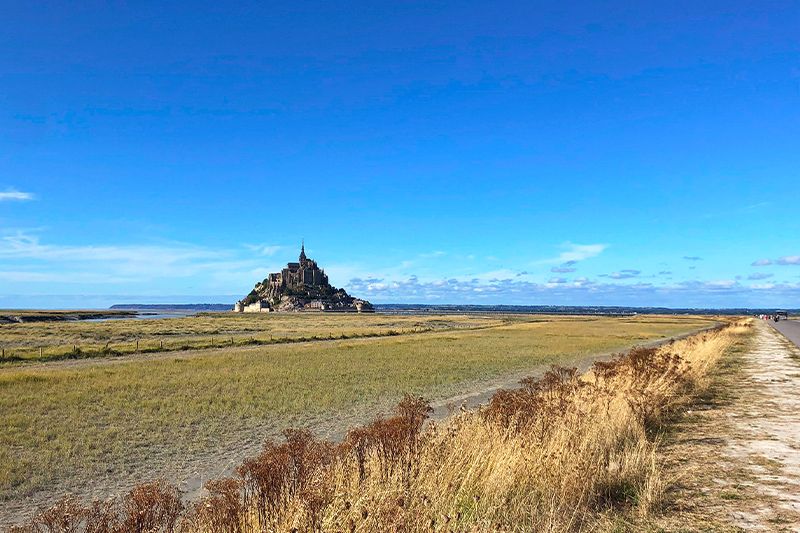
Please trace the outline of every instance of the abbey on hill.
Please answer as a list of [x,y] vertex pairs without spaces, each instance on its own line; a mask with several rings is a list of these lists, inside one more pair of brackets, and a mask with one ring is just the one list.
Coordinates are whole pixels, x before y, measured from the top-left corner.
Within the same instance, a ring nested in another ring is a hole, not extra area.
[[310,311],[372,311],[372,305],[367,301],[351,297],[344,289],[337,289],[329,284],[328,277],[316,262],[306,257],[303,242],[298,263],[290,262],[280,273],[272,273],[262,282],[257,284],[248,296],[235,304],[233,312]]

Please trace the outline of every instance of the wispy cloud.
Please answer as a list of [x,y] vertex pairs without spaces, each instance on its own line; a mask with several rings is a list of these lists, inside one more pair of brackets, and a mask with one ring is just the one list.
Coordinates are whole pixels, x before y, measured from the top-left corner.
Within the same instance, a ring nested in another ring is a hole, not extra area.
[[746,278],[749,280],[762,280],[770,278],[774,276],[774,274],[770,273],[755,273],[750,275]]
[[767,266],[772,265],[772,261],[770,259],[766,258],[767,259],[763,259],[755,261],[750,265],[752,266]]
[[244,243],[243,246],[248,249],[256,253],[261,256],[271,256],[280,250],[284,248],[283,246],[263,244],[258,244],[256,245]]
[[208,287],[244,283],[248,285],[258,279],[263,279],[267,268],[252,257],[242,257],[241,250],[215,250],[183,243],[174,243],[159,245],[63,245],[43,244],[37,236],[20,232],[0,237],[0,259],[3,269],[0,273],[0,280],[18,283],[37,283],[48,282],[68,284],[150,284],[197,277]]
[[683,256],[683,259],[689,261],[698,261],[702,260],[702,258],[697,256]]
[[605,277],[618,280],[628,279],[638,277],[641,272],[640,270],[628,269],[624,269],[617,272],[610,274],[600,274],[599,277]]
[[440,257],[446,255],[447,253],[443,251],[437,250],[434,251],[429,253],[423,253],[418,255],[418,257],[423,258],[427,258]]
[[576,271],[576,267],[575,269],[574,266],[578,262],[575,260],[569,260],[559,266],[555,266],[551,268],[551,272],[556,273],[571,273]]
[[0,202],[5,201],[28,201],[33,200],[37,197],[33,193],[14,191],[16,190],[9,190],[5,192],[0,192]]
[[771,206],[773,204],[770,202],[762,202],[746,206],[741,210],[746,211],[752,211],[759,210],[763,208]]
[[598,256],[610,246],[606,244],[579,244],[568,242],[563,243],[560,247],[565,250],[559,256],[555,258],[538,261],[535,264],[560,263],[563,267],[567,267],[573,266],[576,262]]
[[792,256],[784,256],[776,260],[777,265],[800,265],[800,255],[794,255]]
[[549,284],[562,284],[567,283],[568,280],[564,278],[556,277],[551,277],[548,281]]
[[613,279],[617,279],[619,280],[624,279],[628,279],[636,277],[642,272],[638,270],[626,269],[619,272],[615,272],[607,276]]

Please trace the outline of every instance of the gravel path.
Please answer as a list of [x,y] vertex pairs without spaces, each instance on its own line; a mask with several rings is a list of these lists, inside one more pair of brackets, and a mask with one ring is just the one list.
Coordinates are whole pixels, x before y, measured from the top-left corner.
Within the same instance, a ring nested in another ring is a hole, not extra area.
[[729,439],[723,454],[745,463],[753,478],[752,489],[760,496],[749,509],[733,509],[729,515],[733,524],[745,530],[766,531],[800,531],[800,385],[800,351],[765,321],[756,321],[757,335],[753,348],[745,357],[746,381],[741,384],[745,392],[742,402],[736,402],[728,412],[728,416],[734,427],[734,437]]

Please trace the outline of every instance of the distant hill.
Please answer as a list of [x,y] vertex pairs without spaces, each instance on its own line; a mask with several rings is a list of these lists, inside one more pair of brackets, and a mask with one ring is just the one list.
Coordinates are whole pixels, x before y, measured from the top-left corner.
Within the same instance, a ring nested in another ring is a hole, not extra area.
[[204,303],[202,304],[117,304],[113,305],[108,309],[115,310],[162,310],[188,310],[212,312],[218,311],[222,312],[231,310],[234,304],[212,304]]

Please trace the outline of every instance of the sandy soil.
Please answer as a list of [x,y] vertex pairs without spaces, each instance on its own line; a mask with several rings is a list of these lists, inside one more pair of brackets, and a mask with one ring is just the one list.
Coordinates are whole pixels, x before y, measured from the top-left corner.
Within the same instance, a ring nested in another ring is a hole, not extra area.
[[732,362],[719,390],[687,413],[678,428],[679,435],[675,443],[666,447],[667,472],[676,477],[672,507],[665,520],[668,530],[736,531],[800,531],[800,350],[766,322],[758,320],[755,324],[755,336],[747,349]]

